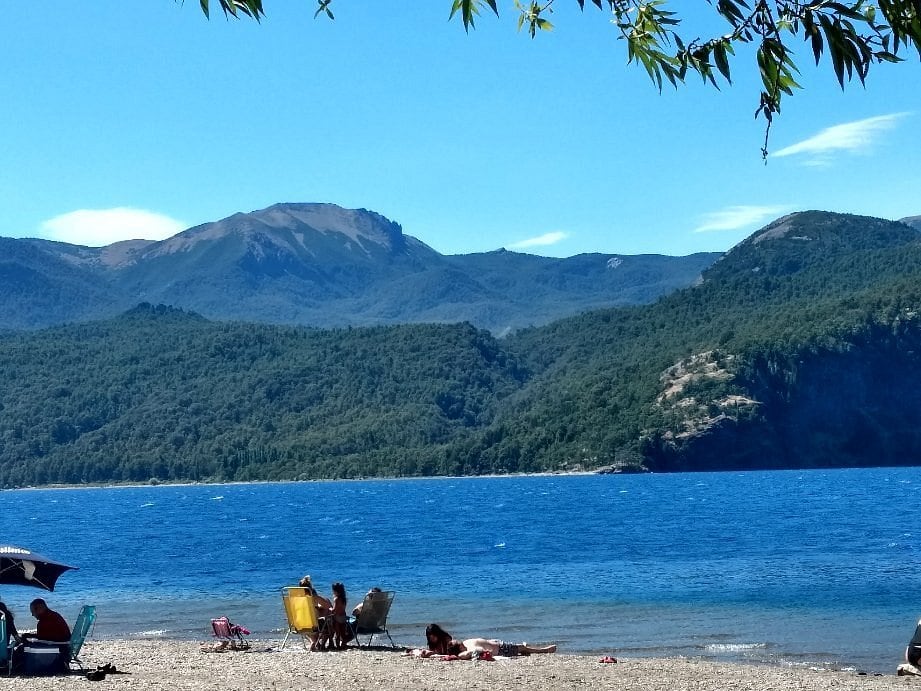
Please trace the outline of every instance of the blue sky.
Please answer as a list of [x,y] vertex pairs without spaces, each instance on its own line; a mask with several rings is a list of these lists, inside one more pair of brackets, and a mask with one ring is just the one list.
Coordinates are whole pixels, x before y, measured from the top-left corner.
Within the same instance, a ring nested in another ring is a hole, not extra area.
[[[804,90],[787,99],[771,136],[772,157],[765,167],[760,156],[764,122],[753,118],[759,87],[751,59],[736,63],[734,84],[718,91],[695,82],[658,93],[641,69],[630,65],[605,13],[561,0],[552,18],[556,30],[533,39],[517,31],[513,1],[500,0],[501,19],[484,15],[468,36],[458,21],[447,22],[451,0],[376,3],[336,0],[336,21],[313,20],[314,0],[266,0],[267,18],[260,24],[247,20],[204,19],[196,2],[98,0],[92,3],[18,2],[5,7],[0,45],[4,62],[0,116],[0,236],[43,237],[94,246],[136,237],[160,239],[197,224],[281,202],[328,202],[378,211],[442,253],[486,251],[502,246],[554,257],[586,252],[683,254],[725,250],[773,218],[792,210],[821,209],[896,218],[921,214],[921,176],[915,154],[921,110],[919,61],[875,68],[865,89],[854,83],[842,94],[827,63],[815,68],[805,45],[798,50]],[[703,0],[693,0],[700,23],[713,11]]]

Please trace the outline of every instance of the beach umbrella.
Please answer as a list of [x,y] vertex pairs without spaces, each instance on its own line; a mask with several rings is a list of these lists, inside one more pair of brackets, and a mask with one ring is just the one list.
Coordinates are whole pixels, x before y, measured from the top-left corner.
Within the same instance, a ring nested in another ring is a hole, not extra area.
[[77,568],[53,560],[20,547],[5,545],[0,545],[0,584],[23,585],[53,591],[57,579],[64,571]]

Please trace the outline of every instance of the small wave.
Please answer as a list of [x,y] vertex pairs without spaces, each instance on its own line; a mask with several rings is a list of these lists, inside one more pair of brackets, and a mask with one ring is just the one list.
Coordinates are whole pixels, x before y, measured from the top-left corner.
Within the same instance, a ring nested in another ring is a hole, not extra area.
[[215,501],[219,501],[224,499],[224,497],[223,495],[220,495],[212,497],[211,496],[211,500]]
[[132,635],[138,637],[164,637],[169,631],[165,629],[161,629],[159,630],[150,630],[138,632]]
[[737,652],[746,650],[763,649],[767,647],[767,643],[720,643],[708,644],[704,646],[705,649],[712,652]]
[[156,505],[154,503],[154,502],[147,502],[139,506],[142,508],[149,507]]
[[505,542],[501,542],[503,543],[498,543],[495,545],[493,545],[497,548],[505,548],[506,544]]

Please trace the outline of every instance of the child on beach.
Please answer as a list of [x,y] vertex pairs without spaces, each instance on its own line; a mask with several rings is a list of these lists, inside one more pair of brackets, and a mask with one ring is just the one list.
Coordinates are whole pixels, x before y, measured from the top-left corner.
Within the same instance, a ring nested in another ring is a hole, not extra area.
[[338,650],[345,649],[348,638],[347,624],[348,618],[346,607],[347,603],[347,598],[344,585],[340,582],[332,583],[333,600],[330,615],[332,619],[331,624],[331,638],[330,643],[332,647]]

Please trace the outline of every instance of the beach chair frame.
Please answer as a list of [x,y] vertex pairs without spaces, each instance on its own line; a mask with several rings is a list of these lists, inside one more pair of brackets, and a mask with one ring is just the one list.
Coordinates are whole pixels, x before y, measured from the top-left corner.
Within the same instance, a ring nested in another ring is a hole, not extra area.
[[287,631],[281,648],[284,649],[290,636],[294,634],[299,635],[305,648],[312,651],[316,641],[324,631],[325,626],[329,625],[329,617],[322,625],[318,619],[316,609],[316,602],[313,596],[306,588],[298,586],[288,586],[281,589],[282,601],[286,617]]
[[221,643],[222,647],[228,648],[234,650],[249,650],[250,644],[247,640],[243,638],[243,628],[232,623],[227,616],[222,616],[211,620],[213,634]]
[[70,649],[70,662],[76,663],[80,669],[84,668],[79,656],[86,638],[90,635],[94,629],[96,620],[96,605],[84,605],[81,609],[74,624],[69,645]]
[[9,645],[9,636],[6,618],[5,614],[0,613],[0,668],[5,667],[7,675],[11,674],[11,649]]
[[395,594],[393,591],[369,592],[364,599],[358,616],[349,619],[349,626],[359,649],[362,645],[359,635],[367,635],[368,639],[364,647],[370,647],[374,635],[386,634],[390,642],[392,648],[397,648],[387,628],[387,621]]

